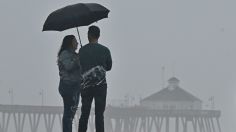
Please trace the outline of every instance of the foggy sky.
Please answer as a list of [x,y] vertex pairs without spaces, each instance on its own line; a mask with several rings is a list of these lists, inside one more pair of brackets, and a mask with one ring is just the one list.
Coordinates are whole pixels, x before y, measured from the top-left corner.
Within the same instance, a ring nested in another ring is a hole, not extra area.
[[[165,66],[165,85],[170,77],[175,76],[180,80],[180,87],[191,93],[201,99],[204,105],[208,103],[208,98],[214,95],[216,108],[222,111],[221,124],[222,122],[222,131],[229,132],[233,132],[236,128],[235,122],[236,100],[236,63],[235,59],[236,53],[236,36],[235,1],[227,0],[199,0],[195,1],[187,0],[94,0],[42,0],[38,1],[30,0],[0,0],[0,18],[1,18],[0,31],[0,104],[10,104],[10,98],[8,91],[12,87],[14,94],[14,104],[41,105],[41,97],[39,93],[41,89],[44,89],[45,95],[45,105],[62,105],[62,100],[57,90],[59,78],[56,62],[58,50],[64,36],[68,34],[72,34],[77,35],[75,28],[61,32],[42,32],[43,24],[49,13],[61,7],[79,2],[97,2],[104,5],[111,10],[109,17],[94,24],[101,28],[101,37],[99,42],[110,48],[113,59],[113,69],[108,74],[108,100],[117,99],[123,99],[126,94],[138,98],[147,96],[162,89],[162,83],[161,68]],[[87,43],[87,27],[80,28],[83,45]]]

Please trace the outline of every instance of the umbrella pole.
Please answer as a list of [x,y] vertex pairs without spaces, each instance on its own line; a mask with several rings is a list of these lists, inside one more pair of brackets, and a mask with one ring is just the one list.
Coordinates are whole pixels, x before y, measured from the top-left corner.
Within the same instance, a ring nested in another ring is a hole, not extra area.
[[80,36],[79,32],[78,27],[76,27],[79,38],[80,45],[82,48],[82,45]]

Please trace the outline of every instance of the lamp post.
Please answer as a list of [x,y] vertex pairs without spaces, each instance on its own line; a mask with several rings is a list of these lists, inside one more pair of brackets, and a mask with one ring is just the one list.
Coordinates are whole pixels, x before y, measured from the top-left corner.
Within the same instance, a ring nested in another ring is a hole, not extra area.
[[41,89],[39,93],[41,97],[41,105],[44,106],[44,89]]
[[211,108],[212,110],[215,109],[215,101],[214,96],[212,96],[208,99],[211,104]]
[[11,105],[13,105],[14,101],[13,88],[9,88],[8,94],[9,94],[11,102]]

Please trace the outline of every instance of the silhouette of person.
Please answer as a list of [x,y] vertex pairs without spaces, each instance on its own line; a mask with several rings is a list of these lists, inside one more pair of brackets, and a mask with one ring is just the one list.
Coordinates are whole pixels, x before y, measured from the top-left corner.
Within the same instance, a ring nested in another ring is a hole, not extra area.
[[100,36],[100,29],[96,26],[90,26],[88,30],[88,37],[89,43],[82,47],[79,51],[79,57],[81,69],[82,78],[83,78],[81,93],[81,99],[82,104],[81,111],[81,115],[79,121],[79,132],[86,132],[87,128],[88,120],[90,114],[91,106],[93,99],[95,100],[95,124],[96,132],[104,132],[104,113],[106,105],[107,88],[106,75],[106,71],[107,71],[111,70],[112,66],[112,60],[110,52],[110,50],[106,47],[98,43],[98,40]]
[[72,122],[78,106],[80,93],[81,79],[80,67],[79,60],[77,53],[75,52],[77,48],[78,44],[76,38],[72,35],[68,35],[64,37],[61,47],[58,53],[58,63],[60,79],[59,88],[59,92],[63,99],[64,106],[63,119],[62,117],[63,128],[63,132],[72,132]]

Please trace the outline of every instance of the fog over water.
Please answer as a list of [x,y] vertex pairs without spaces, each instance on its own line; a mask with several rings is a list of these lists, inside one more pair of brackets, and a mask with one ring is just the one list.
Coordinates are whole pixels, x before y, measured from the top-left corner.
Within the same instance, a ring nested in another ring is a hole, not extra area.
[[[39,92],[44,92],[43,104],[50,106],[62,106],[62,100],[58,92],[58,84],[59,80],[57,64],[56,62],[58,50],[64,36],[68,34],[72,34],[77,35],[76,30],[72,29],[61,32],[42,32],[43,24],[49,13],[64,6],[80,2],[96,2],[102,4],[111,10],[109,17],[94,24],[101,28],[101,36],[99,42],[110,48],[113,59],[113,69],[107,74],[108,86],[108,104],[114,104],[120,100],[124,100],[126,96],[134,98],[134,103],[138,104],[139,100],[161,90],[163,86],[168,86],[167,80],[175,75],[180,81],[179,86],[203,101],[203,109],[210,109],[211,104],[208,99],[214,95],[215,107],[216,110],[221,110],[222,114],[220,120],[222,128],[222,132],[234,132],[236,129],[236,69],[235,71],[236,63],[235,59],[236,55],[236,26],[235,7],[236,1],[228,0],[200,0],[196,1],[182,0],[128,0],[68,0],[64,1],[60,0],[42,0],[38,1],[28,0],[0,0],[0,16],[1,20],[0,29],[0,104],[38,105],[42,105],[42,94]],[[83,44],[87,44],[87,27],[80,27],[81,35]],[[164,78],[164,82],[162,68],[165,67]],[[11,95],[8,90],[13,91],[13,99]]]

